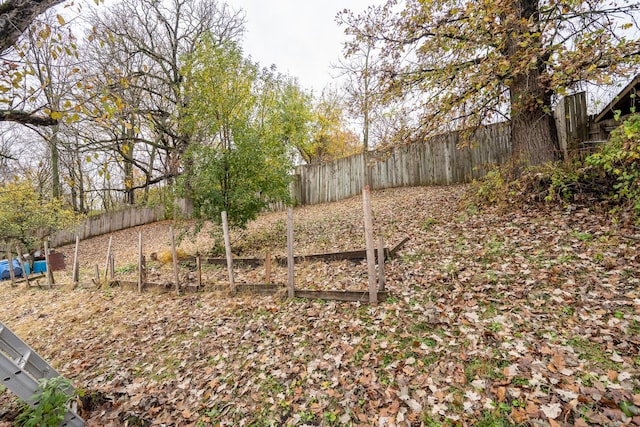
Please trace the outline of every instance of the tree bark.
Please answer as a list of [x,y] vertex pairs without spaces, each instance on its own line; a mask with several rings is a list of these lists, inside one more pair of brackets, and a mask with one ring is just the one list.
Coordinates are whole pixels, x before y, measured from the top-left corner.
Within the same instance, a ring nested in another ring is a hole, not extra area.
[[[23,124],[38,126],[52,126],[57,124],[58,120],[53,119],[49,116],[37,115],[31,112],[19,110],[0,110],[0,122],[5,121],[10,121],[18,123]],[[2,19],[2,15],[0,15],[0,19]]]
[[0,6],[0,53],[5,51],[15,44],[18,39],[38,15],[42,14],[46,10],[51,7],[60,3],[65,0],[5,0]]
[[[551,161],[556,160],[558,143],[556,128],[551,111],[551,94],[541,82],[541,77],[546,71],[543,61],[539,59],[537,63],[526,67],[517,67],[518,71],[512,75],[512,81],[509,86],[511,110],[511,136],[514,165],[536,165]],[[521,36],[530,30],[527,23],[539,20],[539,0],[514,0],[514,7],[519,13],[521,19],[515,20],[513,24],[513,30],[506,44],[506,56],[511,59],[512,68],[522,55]],[[529,38],[532,42],[540,44],[541,40]]]
[[59,141],[58,134],[59,136],[59,125],[54,125],[52,129],[52,133],[51,137],[49,141],[50,149],[51,160],[52,182],[52,193],[53,197],[58,198],[62,196],[62,190],[60,176],[60,164]]

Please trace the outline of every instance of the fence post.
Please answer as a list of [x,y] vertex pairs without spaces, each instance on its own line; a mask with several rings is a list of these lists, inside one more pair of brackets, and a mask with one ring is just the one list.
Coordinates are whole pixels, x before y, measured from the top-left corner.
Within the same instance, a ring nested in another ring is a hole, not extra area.
[[200,290],[202,286],[202,277],[201,260],[201,256],[198,252],[196,255],[196,280],[197,290]]
[[293,224],[293,208],[289,207],[287,211],[287,254],[288,276],[288,298],[295,298],[294,262]]
[[21,252],[20,247],[18,244],[16,247],[16,251],[20,265],[22,269],[27,288],[31,287],[30,286],[27,272],[25,268],[25,263],[23,259],[23,256]]
[[78,260],[79,252],[79,235],[76,235],[75,244],[73,264],[72,279],[73,285],[73,289],[77,288],[79,284],[79,258]]
[[143,282],[143,274],[144,276],[143,268],[144,268],[143,264],[142,232],[139,232],[138,241],[138,284],[137,282],[138,288],[138,292],[142,294]]
[[45,261],[46,265],[46,270],[47,284],[49,288],[49,289],[55,284],[55,280],[52,272],[51,269],[49,258],[49,247],[48,242],[46,239],[44,242]]
[[12,256],[11,251],[7,245],[6,255],[8,263],[9,275],[10,275],[11,285],[14,286],[16,285],[15,280],[15,276],[13,268]]
[[177,254],[175,246],[175,245],[174,229],[172,225],[170,228],[171,238],[171,245],[173,264],[174,273],[175,287],[176,293],[179,293],[179,276],[178,271]]
[[230,285],[230,289],[231,295],[235,295],[236,291],[233,270],[233,262],[231,248],[228,223],[227,212],[222,210],[222,221],[226,255],[228,272]]
[[375,265],[375,253],[373,237],[373,226],[370,196],[370,187],[366,185],[363,189],[363,205],[364,215],[365,235],[367,260],[368,280],[369,302],[373,304],[377,302],[377,291]]
[[110,236],[109,239],[106,257],[104,273],[105,282],[108,282],[108,272],[110,257],[111,257],[112,239],[113,236]]
[[265,283],[270,285],[271,281],[271,255],[269,250],[267,249],[265,256]]
[[377,253],[378,275],[378,289],[381,291],[385,291],[386,284],[384,267],[385,263],[385,257],[384,244],[382,235],[379,235],[378,238]]

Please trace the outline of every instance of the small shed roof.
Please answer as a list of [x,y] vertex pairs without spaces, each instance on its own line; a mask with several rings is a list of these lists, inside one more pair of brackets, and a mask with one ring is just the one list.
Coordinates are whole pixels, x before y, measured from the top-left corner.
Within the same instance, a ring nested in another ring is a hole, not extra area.
[[[594,119],[594,124],[604,120],[613,119],[616,111],[620,110],[623,116],[630,113],[633,106],[640,106],[640,79],[640,74],[639,74],[608,104],[603,109]],[[639,97],[636,97],[636,93],[638,93]],[[640,108],[636,111],[640,112]]]

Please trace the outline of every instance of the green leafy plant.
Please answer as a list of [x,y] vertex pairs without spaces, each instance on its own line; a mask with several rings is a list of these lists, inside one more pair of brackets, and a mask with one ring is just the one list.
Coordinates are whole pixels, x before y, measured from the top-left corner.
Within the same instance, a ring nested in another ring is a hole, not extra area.
[[609,140],[600,151],[587,157],[585,163],[595,168],[601,178],[611,185],[609,196],[612,200],[622,203],[629,203],[637,216],[640,215],[640,115],[632,115],[619,127],[613,131]]
[[71,381],[62,377],[57,377],[49,379],[41,379],[35,394],[29,399],[36,403],[34,406],[27,406],[23,412],[18,416],[17,421],[19,425],[27,427],[57,427],[64,419],[65,414],[67,411],[66,403],[72,398],[66,392],[71,389]]

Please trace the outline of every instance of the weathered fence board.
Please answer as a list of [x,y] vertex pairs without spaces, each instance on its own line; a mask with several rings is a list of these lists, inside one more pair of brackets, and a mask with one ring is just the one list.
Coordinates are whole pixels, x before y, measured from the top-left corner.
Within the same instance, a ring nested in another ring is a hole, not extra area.
[[81,222],[75,231],[62,231],[55,234],[50,238],[51,245],[55,247],[74,242],[77,235],[82,240],[87,238],[154,222],[164,219],[165,214],[165,210],[163,206],[159,205],[154,207],[131,207],[121,210],[88,217]]
[[[469,182],[486,174],[490,166],[503,163],[510,157],[510,127],[503,123],[480,129],[474,133],[467,144],[462,148],[459,134],[454,132],[434,137],[424,142],[398,147],[383,151],[367,153],[367,171],[372,189],[380,189],[406,186],[441,185]],[[321,164],[303,165],[296,168],[296,180],[292,195],[297,202],[303,205],[336,201],[360,194],[364,185],[363,168],[363,152],[352,156]]]

